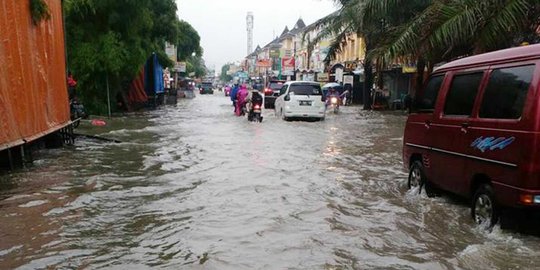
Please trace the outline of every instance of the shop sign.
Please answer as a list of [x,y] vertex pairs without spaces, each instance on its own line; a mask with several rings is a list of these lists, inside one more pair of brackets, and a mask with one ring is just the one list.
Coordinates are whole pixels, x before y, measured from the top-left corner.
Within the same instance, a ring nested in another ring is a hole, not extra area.
[[317,76],[317,81],[322,82],[327,82],[329,81],[329,77],[328,73],[318,73]]

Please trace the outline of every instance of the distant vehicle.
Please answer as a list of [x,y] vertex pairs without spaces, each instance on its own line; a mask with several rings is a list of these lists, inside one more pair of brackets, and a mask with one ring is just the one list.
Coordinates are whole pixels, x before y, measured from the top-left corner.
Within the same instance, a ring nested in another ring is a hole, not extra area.
[[288,120],[292,118],[313,118],[321,120],[324,120],[325,116],[325,103],[321,88],[319,83],[309,82],[294,81],[292,82],[286,82],[279,92],[279,96],[275,102],[275,108],[276,116],[280,117],[284,120]]
[[267,86],[264,90],[264,97],[265,95],[264,102],[264,107],[267,108],[273,108],[276,99],[279,95],[280,91],[283,86],[285,82],[286,81],[280,80],[271,80],[273,81],[269,81]]
[[213,94],[214,92],[213,87],[213,83],[209,82],[203,82],[201,85],[199,90],[200,94]]
[[540,209],[540,156],[538,152],[540,145],[540,45],[530,45],[464,58],[447,64],[434,71],[424,89],[418,93],[414,99],[404,132],[403,164],[409,170],[408,185],[421,191],[423,186],[428,194],[438,190],[447,191],[471,199],[471,214],[475,222],[489,228],[495,225],[503,209],[536,211]]

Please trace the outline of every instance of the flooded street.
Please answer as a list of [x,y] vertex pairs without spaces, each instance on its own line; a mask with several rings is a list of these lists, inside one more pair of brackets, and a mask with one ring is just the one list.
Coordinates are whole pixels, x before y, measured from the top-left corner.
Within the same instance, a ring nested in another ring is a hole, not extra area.
[[324,122],[286,122],[276,118],[272,110],[265,110],[263,123],[253,123],[233,115],[229,99],[218,92],[212,96],[198,96],[192,100],[180,100],[177,106],[110,120],[107,127],[83,127],[77,132],[90,133],[122,141],[118,143],[81,139],[73,146],[40,152],[32,167],[0,177],[0,269],[145,269],[149,268],[186,269],[540,269],[540,238],[496,227],[492,233],[485,233],[473,224],[468,206],[444,196],[432,199],[406,191],[407,174],[402,170],[401,152],[405,113],[363,112],[360,107],[344,107],[339,115],[329,114]]

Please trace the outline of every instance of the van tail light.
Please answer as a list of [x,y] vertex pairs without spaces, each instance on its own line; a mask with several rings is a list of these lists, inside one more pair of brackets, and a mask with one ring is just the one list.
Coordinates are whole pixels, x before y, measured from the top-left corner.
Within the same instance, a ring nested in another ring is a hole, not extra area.
[[531,204],[535,203],[535,198],[533,198],[533,196],[529,194],[520,194],[519,199],[520,203],[526,205],[533,205]]

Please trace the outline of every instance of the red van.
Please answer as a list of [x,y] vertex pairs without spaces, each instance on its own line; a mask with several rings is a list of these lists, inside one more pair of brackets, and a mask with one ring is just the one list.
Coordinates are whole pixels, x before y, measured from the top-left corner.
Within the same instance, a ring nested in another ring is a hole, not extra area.
[[415,96],[404,134],[403,159],[404,165],[409,171],[408,188],[417,187],[421,190],[423,186],[428,194],[433,190],[438,189],[457,194],[471,199],[471,215],[476,222],[490,228],[497,223],[501,208],[511,208],[540,209],[540,45],[532,45],[488,53],[461,59],[444,65],[434,71],[424,89]]

